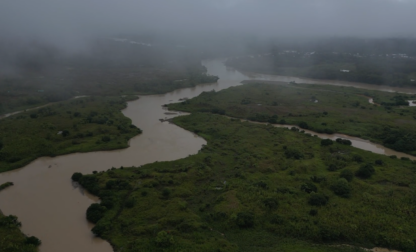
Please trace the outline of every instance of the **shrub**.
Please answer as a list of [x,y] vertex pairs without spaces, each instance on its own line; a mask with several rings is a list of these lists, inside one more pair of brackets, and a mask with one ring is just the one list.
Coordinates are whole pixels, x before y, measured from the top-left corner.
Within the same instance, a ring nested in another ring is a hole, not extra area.
[[348,198],[350,195],[350,187],[347,180],[344,178],[340,178],[331,186],[331,190],[337,195],[341,197]]
[[329,171],[334,171],[338,170],[338,167],[334,164],[330,164],[328,168],[326,169]]
[[107,209],[103,206],[97,203],[93,203],[87,210],[86,216],[87,214],[87,220],[95,224],[96,223],[103,217]]
[[375,170],[371,164],[367,164],[360,166],[360,168],[356,171],[355,175],[358,177],[360,177],[366,179],[371,177],[375,172]]
[[263,204],[268,208],[272,210],[277,208],[278,206],[278,200],[274,198],[267,198],[263,200]]
[[101,222],[97,223],[91,231],[96,235],[100,237],[102,237],[105,232],[108,231],[111,227],[111,223],[107,221],[99,221]]
[[119,179],[115,180],[111,180],[107,181],[106,185],[106,189],[121,190],[130,190],[132,187],[127,181]]
[[171,194],[171,190],[168,188],[164,188],[162,192],[162,196],[165,198],[169,198],[170,194]]
[[323,194],[319,193],[311,193],[309,198],[308,203],[313,206],[322,206],[326,205],[328,201],[328,197]]
[[351,170],[347,169],[343,170],[340,174],[340,178],[344,178],[345,179],[349,182],[352,181],[352,180],[354,176],[353,172]]
[[97,195],[99,194],[100,188],[98,183],[98,179],[93,175],[83,175],[79,180],[78,182],[91,193]]
[[301,122],[297,125],[301,128],[304,129],[308,129],[309,127],[307,123],[305,122]]
[[249,228],[254,226],[254,214],[252,213],[245,212],[241,212],[237,214],[236,223],[240,228]]
[[309,181],[301,185],[301,190],[307,193],[316,192],[317,192],[317,187],[311,182]]
[[30,236],[32,237],[27,237],[25,243],[30,245],[39,246],[41,244],[41,240],[34,236]]
[[260,182],[256,182],[254,185],[257,187],[259,187],[263,189],[268,189],[268,185],[263,181],[258,181]]
[[130,199],[126,200],[125,205],[124,203],[125,207],[130,208],[134,207],[135,203],[135,200],[132,198],[128,198]]
[[14,185],[14,183],[12,182],[7,182],[0,185],[0,191],[6,188]]
[[63,132],[62,130],[62,136],[65,137],[70,135],[69,131],[68,130],[64,130]]
[[330,139],[324,139],[322,140],[321,141],[321,146],[329,146],[333,144],[333,141]]
[[354,161],[358,163],[360,163],[364,161],[362,157],[359,155],[355,155],[352,157],[353,161]]
[[172,235],[169,234],[165,231],[159,231],[155,239],[156,246],[164,248],[168,247],[174,244],[174,240]]
[[286,158],[291,159],[295,159],[299,160],[304,158],[304,157],[303,153],[298,150],[294,149],[287,149],[285,152],[285,154]]
[[78,172],[77,172],[73,174],[71,178],[73,181],[77,182],[82,178],[83,174]]
[[314,209],[312,209],[309,211],[309,215],[314,216],[316,216],[318,214],[318,210]]
[[383,161],[381,160],[375,160],[375,164],[378,165],[383,165]]
[[108,142],[112,139],[108,136],[104,136],[100,139],[104,142]]
[[19,222],[17,216],[11,215],[8,216],[0,217],[0,226],[6,227],[9,228],[21,227],[21,222]]
[[338,143],[346,145],[352,145],[352,142],[349,140],[338,138],[336,140],[337,144]]

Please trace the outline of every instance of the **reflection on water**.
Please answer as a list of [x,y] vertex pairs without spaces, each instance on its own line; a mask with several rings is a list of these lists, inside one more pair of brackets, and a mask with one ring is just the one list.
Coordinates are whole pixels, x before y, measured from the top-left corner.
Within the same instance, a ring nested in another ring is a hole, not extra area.
[[[123,112],[127,117],[131,118],[134,124],[143,130],[143,134],[131,139],[129,148],[121,150],[73,154],[55,157],[45,157],[39,158],[23,168],[0,174],[0,184],[9,181],[16,184],[0,193],[0,208],[4,213],[17,215],[23,224],[22,231],[28,235],[38,236],[42,241],[41,252],[71,252],[75,251],[86,252],[110,252],[113,248],[106,242],[93,236],[90,230],[92,226],[86,221],[85,212],[90,204],[98,200],[84,191],[71,181],[70,177],[75,172],[89,173],[106,170],[112,167],[128,166],[138,166],[157,161],[167,161],[183,158],[198,152],[202,145],[206,143],[203,139],[174,125],[159,121],[160,118],[171,118],[178,115],[165,114],[166,110],[161,105],[173,102],[185,97],[192,98],[204,91],[219,90],[239,85],[242,80],[256,78],[270,80],[304,82],[304,79],[290,77],[259,75],[247,76],[235,70],[225,67],[222,60],[211,60],[203,62],[210,74],[220,76],[218,83],[202,85],[174,91],[163,95],[143,96],[138,100],[129,102],[127,107]],[[370,145],[365,141],[357,139],[353,144],[357,147],[376,151],[383,154],[400,156],[386,151],[385,147]],[[343,137],[339,135],[331,136],[332,138]]]

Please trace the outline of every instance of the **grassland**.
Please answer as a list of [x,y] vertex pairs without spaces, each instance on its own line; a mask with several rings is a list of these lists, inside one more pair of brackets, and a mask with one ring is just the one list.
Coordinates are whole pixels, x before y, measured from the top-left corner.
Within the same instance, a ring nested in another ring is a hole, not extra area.
[[101,150],[108,150],[124,148],[128,147],[128,140],[134,136],[141,133],[141,130],[131,124],[131,120],[123,115],[120,110],[126,107],[127,101],[138,97],[87,97],[59,103],[49,106],[15,115],[0,121],[0,172],[2,172],[22,167],[35,159],[42,156],[53,156],[77,152],[85,152]]
[[[256,121],[263,122],[298,125],[302,128],[309,129],[321,133],[332,133],[337,132],[359,137],[370,140],[396,150],[416,155],[416,107],[403,106],[406,100],[414,100],[415,96],[345,87],[298,84],[247,83],[247,84],[218,92],[206,92],[193,99],[180,103],[169,105],[169,109],[191,112],[209,112]],[[383,106],[369,104],[368,97],[373,97],[375,102]]]
[[87,218],[96,224],[92,231],[97,235],[109,241],[116,251],[291,251],[362,251],[357,248],[337,245],[346,244],[367,247],[377,246],[394,248],[409,252],[416,250],[416,187],[415,166],[413,162],[389,158],[330,141],[324,143],[318,138],[281,128],[277,128],[267,125],[258,125],[209,113],[192,113],[191,115],[173,118],[173,123],[205,138],[208,143],[196,154],[183,159],[169,162],[157,162],[137,168],[123,167],[89,175],[75,173],[72,178],[101,199],[101,203],[92,205],[87,211]]

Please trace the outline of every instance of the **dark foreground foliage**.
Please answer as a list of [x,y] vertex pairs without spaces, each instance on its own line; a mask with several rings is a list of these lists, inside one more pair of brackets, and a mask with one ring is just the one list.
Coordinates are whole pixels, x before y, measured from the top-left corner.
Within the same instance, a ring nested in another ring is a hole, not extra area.
[[[314,251],[360,251],[354,247],[339,246],[335,244],[350,244],[369,247],[377,246],[393,248],[408,252],[416,250],[416,165],[411,162],[374,154],[337,143],[322,147],[320,139],[297,132],[265,125],[258,125],[208,113],[196,113],[189,116],[177,117],[173,121],[178,125],[205,138],[208,143],[195,155],[173,162],[158,162],[138,168],[115,169],[90,175],[73,176],[86,188],[101,198],[101,203],[92,205],[87,213],[97,225],[91,231],[109,241],[118,250],[122,248],[124,252],[137,251]],[[364,177],[358,171],[368,164],[374,164],[377,159],[382,165],[373,166],[372,177]],[[304,155],[286,155],[289,148]],[[340,168],[331,172],[327,168],[332,164]]]
[[39,239],[33,236],[27,237],[21,233],[20,229],[21,225],[16,216],[10,215],[5,217],[0,211],[0,252],[34,252],[38,251],[38,246],[42,243]]

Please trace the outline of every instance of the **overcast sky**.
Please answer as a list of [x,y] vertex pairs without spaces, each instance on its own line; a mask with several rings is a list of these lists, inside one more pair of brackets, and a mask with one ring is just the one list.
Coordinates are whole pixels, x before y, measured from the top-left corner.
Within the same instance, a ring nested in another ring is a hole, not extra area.
[[229,31],[251,33],[274,36],[393,36],[416,36],[416,0],[0,0],[0,36],[34,36],[53,41],[73,41],[92,36],[104,34],[127,33],[134,33],[144,31],[179,31],[183,32],[208,31]]

